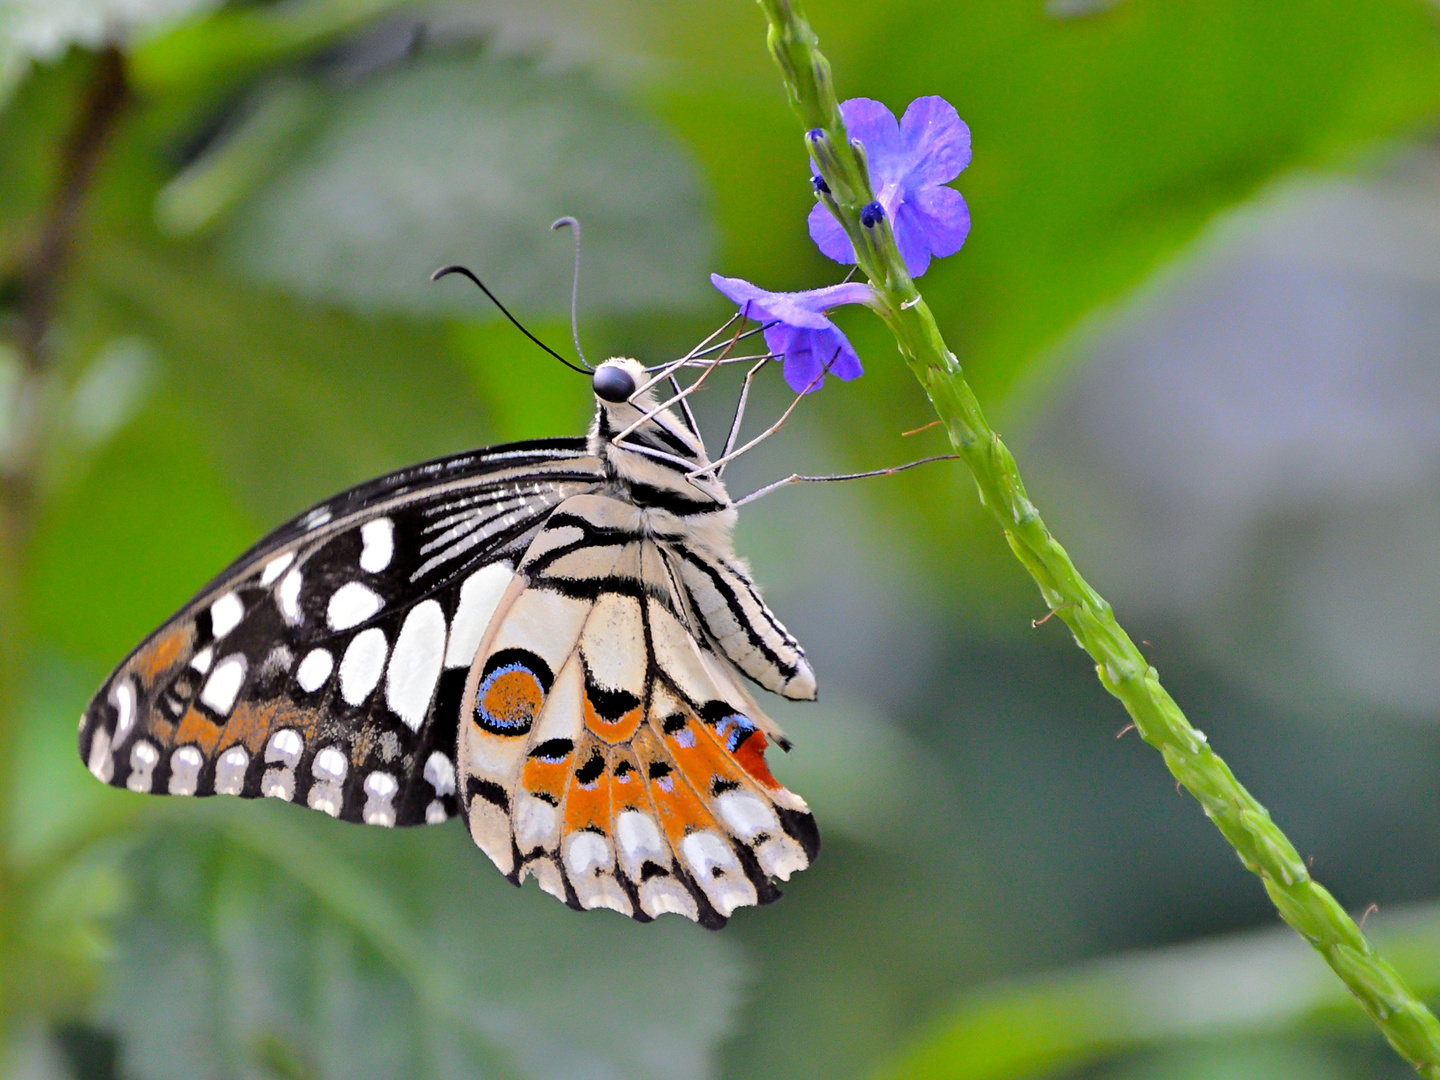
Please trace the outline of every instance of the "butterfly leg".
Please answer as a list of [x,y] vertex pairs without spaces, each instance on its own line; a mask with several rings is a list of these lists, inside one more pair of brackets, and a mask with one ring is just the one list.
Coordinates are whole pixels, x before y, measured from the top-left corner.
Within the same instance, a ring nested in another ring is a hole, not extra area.
[[[727,349],[705,366],[705,370],[692,384],[682,389],[676,384],[676,393],[673,398],[660,403],[645,412],[632,423],[611,437],[612,444],[618,446],[624,438],[662,412],[678,404],[682,404],[688,416],[689,408],[686,399],[700,388],[709,376],[725,361],[729,347],[733,347],[733,339]],[[631,401],[654,385],[661,379],[667,377],[667,372],[663,372],[636,390],[630,396]],[[678,363],[670,366],[671,373],[678,368]],[[673,374],[669,374],[670,379],[675,383]],[[693,432],[693,417],[690,417]]]
[[[737,402],[734,418],[721,454],[722,459],[731,453],[738,438],[748,400],[748,396],[754,377],[770,358],[766,357],[756,364],[746,373]],[[723,475],[724,469],[723,465],[716,470],[717,478]]]
[[813,476],[794,474],[767,485],[733,502],[732,506],[740,507],[757,500],[781,488],[797,482],[833,482],[892,475],[922,465],[938,461],[958,459],[958,455],[951,454],[928,457],[889,468],[848,474]]
[[739,448],[723,454],[714,461],[687,473],[687,478],[691,479],[705,474],[718,475],[725,464],[749,451],[778,431],[783,425],[808,392],[822,380],[839,353],[838,348],[835,354],[809,384],[797,394],[795,399],[771,426]]
[[688,429],[697,439],[701,438],[698,426],[687,398],[681,394],[681,386],[673,374],[668,378],[676,396],[674,400],[678,401],[682,408],[682,414]]

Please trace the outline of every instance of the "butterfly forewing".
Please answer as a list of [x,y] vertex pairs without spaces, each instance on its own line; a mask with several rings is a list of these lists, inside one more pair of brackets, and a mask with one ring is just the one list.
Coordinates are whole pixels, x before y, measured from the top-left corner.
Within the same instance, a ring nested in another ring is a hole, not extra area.
[[475,843],[517,884],[533,876],[544,890],[578,908],[607,907],[644,921],[670,911],[718,927],[737,906],[768,902],[780,894],[771,880],[806,867],[818,848],[818,835],[805,803],[776,782],[764,764],[765,730],[778,731],[741,687],[729,660],[709,647],[674,582],[680,553],[642,528],[633,505],[593,492],[561,503],[531,543],[474,661],[460,714],[459,761],[463,808]]
[[[789,745],[746,690],[743,676],[791,699],[813,698],[816,684],[802,649],[765,605],[729,540],[736,512],[694,432],[643,394],[633,401],[600,399],[590,438],[514,444],[415,466],[342,493],[267,535],[130,655],[97,694],[81,720],[80,756],[100,780],[141,793],[280,797],[346,820],[389,826],[437,822],[462,813],[475,842],[517,886],[529,878],[576,909],[610,908],[642,921],[673,912],[716,928],[738,907],[777,899],[780,880],[813,861],[820,841],[807,806],[772,777],[763,758],[769,740]],[[637,386],[645,373],[632,361],[609,361]]]
[[578,439],[515,444],[416,466],[347,491],[285,524],[257,544],[136,650],[109,679],[81,718],[80,755],[101,780],[137,791],[164,794],[274,796],[302,803],[347,820],[402,826],[443,820],[456,812],[455,746],[457,717],[471,663],[522,552],[546,517],[566,498],[594,488],[602,479],[600,464]]

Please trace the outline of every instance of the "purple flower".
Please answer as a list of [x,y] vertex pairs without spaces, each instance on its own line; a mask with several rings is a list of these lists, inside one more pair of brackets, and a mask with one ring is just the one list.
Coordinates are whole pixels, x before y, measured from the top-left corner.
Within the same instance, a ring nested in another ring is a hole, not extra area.
[[[971,154],[969,129],[951,105],[938,95],[913,100],[898,125],[889,108],[872,99],[856,98],[842,103],[841,111],[850,136],[864,146],[878,201],[889,218],[901,254],[912,278],[926,272],[932,256],[946,256],[959,250],[969,232],[969,210],[960,192],[945,186],[970,164]],[[810,235],[825,255],[843,264],[857,261],[850,239],[823,203],[817,203],[808,217]],[[812,161],[812,174],[819,175]]]
[[740,306],[742,314],[755,321],[769,324],[763,332],[769,351],[783,357],[783,372],[788,385],[798,393],[819,388],[827,372],[845,381],[858,377],[863,370],[856,352],[845,336],[826,315],[827,310],[846,304],[871,302],[875,293],[870,285],[859,282],[841,284],[800,292],[769,292],[741,279],[711,274],[711,280],[716,288]]

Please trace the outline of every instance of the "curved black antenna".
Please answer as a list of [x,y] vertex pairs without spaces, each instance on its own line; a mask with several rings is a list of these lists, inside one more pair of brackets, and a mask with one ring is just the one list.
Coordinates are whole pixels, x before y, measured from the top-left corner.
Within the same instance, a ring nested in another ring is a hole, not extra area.
[[432,282],[448,275],[458,273],[465,277],[475,285],[489,298],[508,320],[536,345],[570,369],[582,374],[593,374],[591,369],[578,367],[560,355],[530,332],[499,300],[478,277],[466,267],[457,264],[443,267],[435,271],[430,278]]
[[574,264],[572,285],[571,314],[572,336],[577,355],[582,363],[588,368],[590,366],[584,356],[578,333],[578,295],[581,259],[581,229],[577,218],[566,215],[553,222],[550,227],[552,231],[566,226],[574,231]]

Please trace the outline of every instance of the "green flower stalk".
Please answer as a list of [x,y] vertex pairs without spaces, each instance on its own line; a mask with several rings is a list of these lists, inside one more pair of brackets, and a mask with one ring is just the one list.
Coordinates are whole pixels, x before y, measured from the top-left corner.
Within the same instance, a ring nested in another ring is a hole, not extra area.
[[1070,627],[1078,644],[1094,659],[1101,684],[1124,705],[1142,739],[1160,751],[1171,772],[1196,799],[1249,870],[1259,876],[1282,917],[1322,955],[1397,1051],[1425,1077],[1440,1080],[1440,1023],[1375,949],[1334,897],[1312,878],[1304,861],[1264,807],[1243,787],[1162,686],[1157,674],[1116,620],[1110,605],[1085,581],[1029,499],[1013,456],[987,421],[905,265],[889,220],[876,200],[863,147],[849,137],[832,84],[829,65],[798,6],[789,0],[758,0],[769,23],[768,45],[783,74],[790,102],[806,128],[806,148],[822,179],[816,192],[851,241],[856,262],[875,290],[874,307],[893,333],[903,356],[929,397],[954,446],[973,474],[982,503],[1003,531],[1012,550],[1036,582],[1048,607]]

